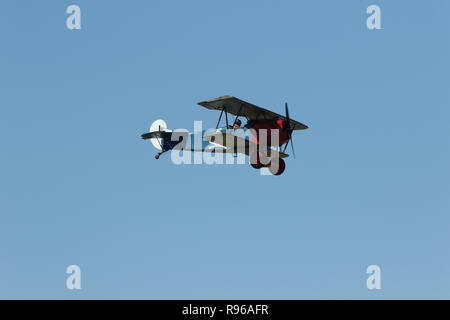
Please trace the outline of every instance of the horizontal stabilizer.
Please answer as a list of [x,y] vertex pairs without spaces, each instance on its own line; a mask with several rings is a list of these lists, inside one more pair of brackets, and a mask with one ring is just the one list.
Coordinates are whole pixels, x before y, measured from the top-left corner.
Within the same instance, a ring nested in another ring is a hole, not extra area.
[[170,140],[172,133],[173,132],[157,131],[153,131],[155,132],[151,132],[145,133],[141,135],[142,139],[146,140],[147,139],[157,138],[162,139],[166,139]]

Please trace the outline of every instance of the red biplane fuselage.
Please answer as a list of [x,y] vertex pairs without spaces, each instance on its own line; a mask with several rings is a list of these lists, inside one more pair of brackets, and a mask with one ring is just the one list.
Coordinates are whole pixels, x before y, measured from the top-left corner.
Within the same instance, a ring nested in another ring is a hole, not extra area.
[[[265,144],[272,146],[279,146],[285,144],[289,139],[289,133],[286,127],[286,120],[269,120],[265,121],[254,121],[256,122],[249,127],[252,129],[254,129],[252,137],[252,141],[257,144],[260,144],[261,140],[264,144],[264,140],[266,140]],[[272,130],[278,130],[278,139],[272,142],[272,135],[275,139],[277,133]],[[264,137],[265,134],[267,138]]]

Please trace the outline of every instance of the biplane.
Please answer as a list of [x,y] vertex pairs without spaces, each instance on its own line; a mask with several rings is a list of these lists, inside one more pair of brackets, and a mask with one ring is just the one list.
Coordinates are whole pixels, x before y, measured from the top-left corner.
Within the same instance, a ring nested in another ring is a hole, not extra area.
[[[308,126],[290,118],[287,102],[285,106],[285,115],[278,114],[231,96],[224,96],[212,100],[200,102],[197,104],[211,110],[218,110],[220,114],[215,130],[207,130],[200,132],[186,133],[174,132],[168,130],[164,120],[158,120],[153,123],[148,132],[141,135],[142,139],[150,139],[153,145],[160,151],[154,158],[158,159],[164,153],[171,150],[177,149],[186,151],[243,154],[249,157],[251,166],[257,169],[267,167],[273,175],[281,175],[285,169],[286,149],[290,142],[292,151],[295,158],[294,147],[292,141],[292,133],[296,130],[306,130]],[[201,145],[195,143],[194,138],[195,134],[201,134]],[[245,118],[248,122],[240,128],[240,118]],[[225,114],[225,127],[218,127]],[[230,125],[229,115],[235,116]]]

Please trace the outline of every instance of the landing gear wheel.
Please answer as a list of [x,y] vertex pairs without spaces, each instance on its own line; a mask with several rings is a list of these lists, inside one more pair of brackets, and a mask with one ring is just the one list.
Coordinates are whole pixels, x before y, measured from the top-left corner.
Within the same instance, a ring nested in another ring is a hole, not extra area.
[[273,175],[280,175],[284,172],[285,168],[285,163],[283,159],[279,158],[278,161],[273,161],[270,163],[269,170]]
[[267,166],[268,158],[260,152],[256,153],[256,152],[250,155],[250,163],[253,168],[258,169]]
[[250,163],[252,167],[256,169],[260,169],[262,166],[262,165],[259,160],[259,158],[257,154],[258,153],[253,153],[252,155],[251,153],[250,159]]
[[160,152],[156,155],[155,154],[155,159],[157,159],[158,160],[161,155],[167,151],[168,150],[164,150]]

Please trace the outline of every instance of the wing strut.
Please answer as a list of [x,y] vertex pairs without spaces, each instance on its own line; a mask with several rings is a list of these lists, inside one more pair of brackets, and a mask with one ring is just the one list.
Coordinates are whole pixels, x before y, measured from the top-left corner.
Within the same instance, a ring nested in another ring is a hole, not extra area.
[[222,108],[222,110],[219,117],[216,127],[216,129],[218,129],[220,122],[222,116],[225,108]]
[[226,127],[227,129],[229,124],[228,123],[228,113],[226,109],[226,107],[224,107],[226,120]]

